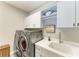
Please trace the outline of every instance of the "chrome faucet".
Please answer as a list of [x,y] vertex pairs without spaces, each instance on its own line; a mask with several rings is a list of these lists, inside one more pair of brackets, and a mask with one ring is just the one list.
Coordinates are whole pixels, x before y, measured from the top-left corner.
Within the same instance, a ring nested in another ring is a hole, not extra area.
[[59,43],[62,43],[61,34],[61,32],[59,32]]

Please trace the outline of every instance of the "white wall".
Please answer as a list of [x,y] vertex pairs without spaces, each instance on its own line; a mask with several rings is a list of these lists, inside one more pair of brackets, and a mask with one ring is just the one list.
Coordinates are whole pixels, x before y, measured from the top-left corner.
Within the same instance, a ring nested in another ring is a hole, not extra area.
[[61,29],[62,35],[62,39],[64,40],[71,41],[77,43],[79,43],[79,28],[69,28],[71,29],[68,28],[66,29]]
[[26,13],[22,11],[7,4],[3,2],[0,2],[0,45],[3,45],[7,43],[10,44],[11,50],[12,53],[13,49],[13,45],[14,35],[16,30],[19,30],[24,28],[24,22],[23,24],[24,18],[28,15]]
[[[61,38],[63,42],[64,40],[67,41],[74,42],[79,44],[79,28],[62,28],[60,29],[56,29],[56,33],[52,33],[50,36],[52,37],[50,38],[54,38],[59,39],[59,32],[61,32]],[[44,37],[47,38],[48,38],[49,34],[44,31]],[[54,39],[52,39],[52,40],[53,40]]]

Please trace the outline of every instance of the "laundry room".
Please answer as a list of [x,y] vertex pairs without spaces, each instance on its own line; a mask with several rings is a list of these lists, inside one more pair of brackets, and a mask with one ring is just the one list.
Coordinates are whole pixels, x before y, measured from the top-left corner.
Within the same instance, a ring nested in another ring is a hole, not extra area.
[[0,57],[79,57],[79,19],[78,21],[79,17],[79,1],[0,1]]

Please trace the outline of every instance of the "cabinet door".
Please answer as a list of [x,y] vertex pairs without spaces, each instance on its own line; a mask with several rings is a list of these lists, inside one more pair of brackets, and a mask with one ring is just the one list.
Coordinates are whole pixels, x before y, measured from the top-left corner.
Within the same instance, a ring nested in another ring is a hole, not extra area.
[[32,17],[29,16],[25,18],[24,23],[24,28],[30,28],[30,18]]
[[27,28],[40,28],[41,26],[41,16],[40,12],[41,11],[37,12],[27,17],[24,22],[25,25],[23,25]]
[[76,25],[78,28],[79,24],[79,1],[76,1]]
[[40,57],[41,55],[41,48],[39,46],[35,45],[35,57]]
[[75,22],[75,1],[64,1],[60,2],[57,4],[58,8],[57,10],[58,14],[57,13],[58,19],[57,20],[59,24],[59,27],[73,27]]
[[32,26],[32,28],[40,28],[41,26],[41,12],[40,11],[35,13],[31,16],[31,23],[30,23]]

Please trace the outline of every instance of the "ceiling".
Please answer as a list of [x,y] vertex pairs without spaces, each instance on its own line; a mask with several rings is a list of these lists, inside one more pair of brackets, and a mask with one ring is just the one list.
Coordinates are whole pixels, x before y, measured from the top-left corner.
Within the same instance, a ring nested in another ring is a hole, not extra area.
[[49,2],[47,1],[7,1],[5,2],[13,6],[25,11],[28,13],[29,13],[34,10],[42,6],[47,3]]

